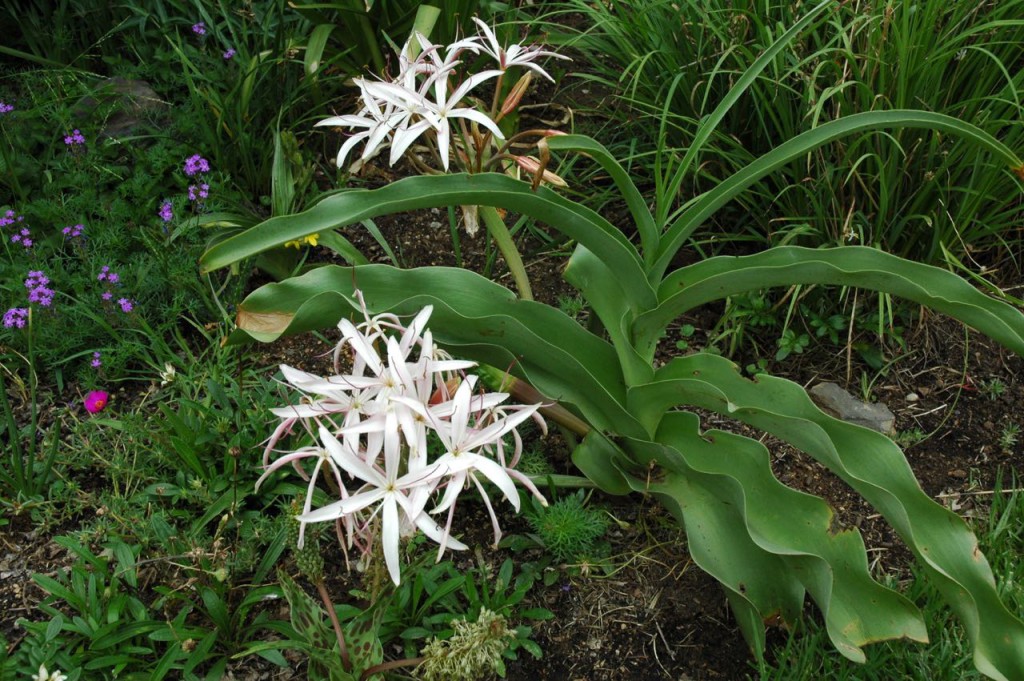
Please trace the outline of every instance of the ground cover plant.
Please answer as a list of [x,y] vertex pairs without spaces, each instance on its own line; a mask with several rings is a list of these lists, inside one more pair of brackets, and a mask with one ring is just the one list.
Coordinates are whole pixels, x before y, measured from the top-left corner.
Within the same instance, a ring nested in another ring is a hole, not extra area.
[[[985,4],[969,12],[932,3],[913,17],[849,3],[725,10],[709,4],[509,5],[486,2],[222,3],[167,0],[145,4],[31,3],[15,18],[23,30],[0,49],[0,313],[0,679],[589,678],[1021,678],[1023,592],[1017,582],[1024,506],[1012,468],[1019,465],[1020,359],[979,342],[907,367],[930,336],[959,337],[955,325],[893,305],[868,316],[856,303],[839,319],[827,299],[860,287],[900,295],[967,323],[1019,354],[1024,343],[1019,302],[979,276],[971,281],[884,253],[908,238],[900,193],[926,145],[950,182],[934,190],[959,228],[935,230],[944,265],[980,261],[1012,294],[1013,214],[1019,207],[1016,70],[981,67],[1015,62],[1017,19]],[[601,29],[646,17],[701,38],[674,81],[625,63],[632,82],[600,74],[616,49],[600,46]],[[821,414],[798,387],[817,375],[842,375],[820,343],[844,346],[850,388],[897,410],[897,442]],[[945,109],[911,93],[898,108],[884,78],[864,75],[913,44],[937,46],[903,88],[950,82]],[[632,147],[620,144],[615,107],[585,114],[598,85],[643,111],[644,130]],[[875,180],[901,185],[872,212],[850,218],[863,239],[833,238],[850,196],[863,207]],[[881,327],[907,350],[872,367],[857,335]],[[799,180],[809,168],[847,181],[831,199]],[[787,112],[803,84],[820,95],[817,119]],[[743,370],[711,351],[770,343]],[[749,235],[797,222],[792,232],[759,253]],[[854,69],[838,88],[819,91],[835,60]],[[939,456],[951,462],[919,486],[913,475]],[[858,103],[883,92],[863,111],[837,102],[855,89]],[[562,50],[566,24],[588,37]],[[793,285],[783,306],[763,287]],[[895,393],[907,375],[937,379]],[[948,59],[956,27],[968,52]],[[835,149],[863,151],[856,169]]]

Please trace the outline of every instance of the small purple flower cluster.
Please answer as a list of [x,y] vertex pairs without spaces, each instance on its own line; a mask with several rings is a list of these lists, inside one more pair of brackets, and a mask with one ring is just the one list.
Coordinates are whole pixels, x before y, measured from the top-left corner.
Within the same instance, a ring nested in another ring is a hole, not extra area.
[[7,210],[1,218],[0,216],[0,227],[4,227],[24,220],[23,216],[17,214],[12,210]]
[[192,177],[198,174],[206,173],[210,172],[209,162],[198,154],[196,154],[186,159],[184,166],[184,171],[187,176]]
[[3,323],[4,327],[9,328],[15,327],[20,328],[24,328],[28,318],[28,308],[11,308],[7,310],[3,316]]
[[5,114],[10,112],[14,110],[13,105],[10,105],[1,100],[0,101],[0,114]]
[[28,292],[28,299],[30,303],[36,303],[44,307],[51,307],[55,292],[47,286],[51,280],[41,271],[28,271],[28,278],[23,282]]
[[160,207],[159,214],[160,218],[165,222],[171,222],[174,216],[172,204],[170,200],[164,200]]
[[78,146],[84,145],[86,141],[84,137],[78,129],[74,129],[72,134],[64,137],[64,142],[67,147],[74,148]]
[[199,200],[208,198],[209,194],[209,184],[206,183],[202,183],[198,185],[190,185],[188,189],[188,196],[190,201],[195,202],[199,201]]
[[[97,281],[106,282],[107,288],[101,294],[102,301],[111,302],[114,298],[114,293],[110,288],[120,284],[120,276],[115,272],[111,271],[110,266],[104,265],[97,277]],[[132,312],[134,308],[134,302],[125,296],[117,299],[116,303],[125,314]]]
[[199,36],[204,36],[206,33],[206,27],[204,22],[198,22],[193,25],[191,29],[193,33]]
[[102,366],[101,355],[102,354],[98,351],[93,352],[93,358],[91,361],[91,366],[97,369]]
[[20,230],[11,236],[10,241],[22,245],[27,250],[32,248],[34,242],[31,237],[31,231],[27,228],[21,228]]
[[84,231],[85,229],[83,224],[77,224],[72,226],[65,226],[62,230],[65,239],[71,239],[83,237]]
[[234,48],[230,48],[223,53],[223,59],[227,61],[232,59],[236,55],[236,51]]

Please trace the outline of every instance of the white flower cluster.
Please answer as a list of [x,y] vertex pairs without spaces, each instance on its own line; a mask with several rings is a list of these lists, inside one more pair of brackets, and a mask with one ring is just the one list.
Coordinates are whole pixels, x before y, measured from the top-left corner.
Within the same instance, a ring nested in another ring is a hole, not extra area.
[[[481,34],[455,42],[443,49],[418,33],[404,46],[399,56],[398,76],[388,82],[358,78],[353,81],[361,90],[362,109],[356,114],[337,116],[318,122],[316,126],[339,126],[362,129],[344,142],[337,156],[337,167],[342,167],[349,154],[358,143],[366,141],[360,163],[374,156],[385,142],[390,142],[390,165],[396,163],[411,145],[426,132],[434,131],[437,152],[444,170],[448,170],[453,133],[452,124],[453,119],[465,119],[485,128],[498,139],[505,139],[494,119],[497,112],[492,111],[490,116],[471,106],[460,105],[474,89],[484,82],[503,75],[510,67],[521,66],[552,80],[550,76],[534,62],[541,57],[566,58],[535,46],[514,45],[502,48],[490,26],[474,17]],[[486,54],[495,60],[497,67],[464,78],[453,88],[451,83],[454,70],[461,62],[460,55],[467,50],[475,55]],[[413,39],[420,51],[413,57]]]
[[[256,486],[289,462],[309,482],[303,512],[298,518],[304,529],[306,523],[335,520],[344,532],[345,544],[369,552],[378,534],[389,573],[396,585],[400,581],[399,540],[418,529],[439,545],[439,558],[445,548],[464,550],[467,546],[450,535],[457,497],[471,482],[479,491],[491,518],[497,544],[501,531],[481,477],[494,484],[518,512],[520,501],[514,479],[545,503],[541,494],[525,475],[514,469],[523,445],[515,427],[531,416],[543,426],[536,405],[505,405],[508,394],[477,391],[476,377],[460,373],[476,364],[452,359],[435,346],[427,324],[433,308],[427,306],[406,327],[396,315],[366,316],[359,326],[343,318],[338,326],[343,336],[335,351],[335,375],[324,378],[283,365],[281,370],[286,382],[306,396],[299,404],[272,410],[282,421],[269,439],[264,455],[265,471]],[[319,444],[285,453],[270,464],[275,445],[300,422]],[[325,467],[331,472],[330,484],[340,499],[316,510],[310,508],[318,477]],[[428,449],[428,433],[434,433],[444,452],[431,459]],[[352,372],[339,373],[339,359],[346,350],[352,354]],[[446,512],[447,520],[443,528],[430,515]],[[435,496],[441,496],[428,514],[426,506]],[[503,440],[510,433],[513,444],[510,449]],[[312,463],[312,472],[303,467],[302,460]]]

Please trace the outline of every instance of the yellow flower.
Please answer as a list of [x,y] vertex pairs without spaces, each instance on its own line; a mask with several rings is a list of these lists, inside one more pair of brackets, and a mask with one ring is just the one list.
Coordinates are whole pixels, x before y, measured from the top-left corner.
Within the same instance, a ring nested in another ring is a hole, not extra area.
[[317,246],[319,237],[318,233],[304,237],[300,240],[295,240],[289,241],[284,244],[285,247],[292,247],[299,249],[303,244],[307,244],[311,246]]

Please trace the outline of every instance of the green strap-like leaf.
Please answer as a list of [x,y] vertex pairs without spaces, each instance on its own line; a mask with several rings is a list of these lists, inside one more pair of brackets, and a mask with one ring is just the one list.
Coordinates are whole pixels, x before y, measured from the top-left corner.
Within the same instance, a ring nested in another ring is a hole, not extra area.
[[[863,644],[903,637],[924,641],[928,635],[917,609],[901,595],[875,582],[870,576],[864,544],[857,530],[832,532],[832,511],[821,499],[786,487],[772,475],[767,448],[757,442],[739,435],[715,430],[700,433],[698,416],[677,411],[666,415],[657,432],[657,440],[667,444],[656,460],[675,474],[702,481],[702,485],[716,496],[716,502],[735,509],[738,521],[726,531],[746,533],[759,548],[781,559],[790,577],[801,582],[823,612],[829,636],[840,653],[855,661],[864,662]],[[680,387],[672,381],[660,381],[630,391],[630,403],[634,409],[643,409],[643,402],[654,402],[659,408],[675,399]],[[761,611],[763,617],[785,606],[776,603],[770,612]]]
[[[1024,624],[1007,610],[999,599],[992,572],[974,537],[962,519],[925,495],[898,446],[881,434],[828,416],[814,405],[802,387],[785,379],[763,376],[754,381],[743,378],[731,361],[703,353],[675,359],[659,371],[656,380],[676,383],[671,395],[663,395],[662,407],[680,403],[709,409],[780,437],[808,453],[851,486],[884,515],[924,567],[926,572],[960,618],[974,649],[974,663],[981,672],[1001,681],[1024,679]],[[652,409],[659,408],[653,396],[646,406]]]
[[660,233],[655,224],[654,218],[646,202],[629,175],[607,148],[592,138],[581,135],[560,135],[548,138],[547,143],[550,149],[556,151],[572,151],[585,153],[591,157],[610,175],[620,194],[626,202],[634,221],[641,240],[642,251],[645,258],[653,258],[656,253],[660,239]]
[[640,356],[633,345],[630,329],[639,311],[627,306],[628,297],[624,295],[615,275],[601,260],[583,246],[577,246],[566,267],[563,275],[566,280],[580,291],[587,302],[603,324],[614,347],[628,386],[643,384],[653,379],[653,368],[651,362]]
[[333,326],[342,316],[353,314],[353,290],[360,289],[371,313],[389,312],[411,316],[427,305],[435,306],[430,325],[436,341],[457,351],[458,355],[510,370],[522,376],[549,398],[574,404],[595,427],[642,436],[639,424],[624,408],[625,386],[613,348],[559,311],[537,302],[520,300],[510,291],[472,272],[455,268],[430,267],[402,270],[380,264],[353,268],[334,266],[321,267],[300,277],[261,287],[238,305],[237,330],[230,339],[233,343],[249,337],[268,342],[283,336]]
[[817,250],[798,247],[776,247],[755,255],[735,257],[725,256],[712,258],[678,270],[665,279],[659,289],[659,307],[638,317],[634,327],[638,350],[645,356],[650,356],[659,337],[666,325],[685,312],[708,302],[745,292],[769,287],[802,284],[820,284],[852,286],[888,293],[908,299],[949,315],[969,325],[1019,354],[1024,355],[1024,314],[1006,303],[987,296],[956,275],[934,267],[906,260],[872,248],[852,246]]
[[664,275],[678,250],[701,224],[719,209],[751,186],[787,163],[836,139],[859,132],[881,129],[906,128],[924,128],[942,131],[963,137],[995,155],[998,160],[1013,168],[1020,168],[1022,164],[1013,151],[976,126],[946,115],[916,110],[870,111],[848,116],[821,125],[790,139],[745,167],[693,201],[683,213],[667,230],[661,243],[658,256],[652,268],[651,281],[657,281]]
[[616,274],[632,305],[647,308],[655,307],[656,297],[647,279],[636,249],[620,231],[598,214],[543,187],[534,192],[528,184],[500,174],[489,173],[476,175],[453,175],[410,177],[375,190],[354,190],[328,196],[303,213],[272,218],[211,248],[200,258],[201,272],[209,272],[293,240],[378,216],[425,208],[459,205],[481,205],[498,207],[528,215],[552,226],[597,254]]

